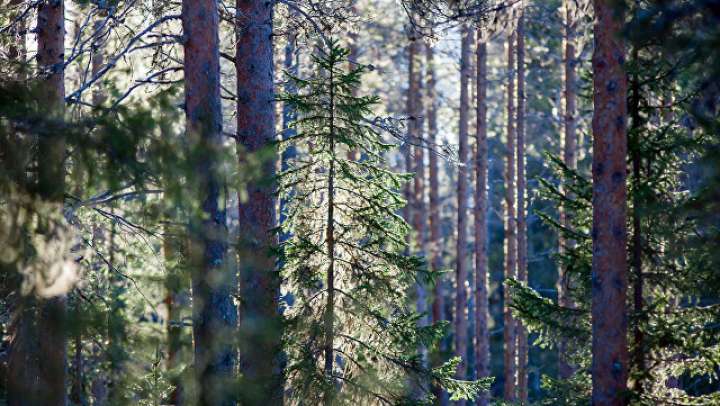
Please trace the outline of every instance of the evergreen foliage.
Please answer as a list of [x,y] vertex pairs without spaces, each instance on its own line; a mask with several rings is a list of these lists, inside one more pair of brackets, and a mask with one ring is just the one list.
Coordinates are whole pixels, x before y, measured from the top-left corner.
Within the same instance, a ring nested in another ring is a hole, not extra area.
[[[283,266],[281,273],[291,299],[287,305],[285,342],[288,360],[286,371],[289,404],[364,405],[382,404],[393,405],[427,404],[431,398],[430,385],[442,386],[457,398],[473,398],[487,386],[488,380],[465,382],[452,379],[458,359],[432,369],[425,367],[419,350],[431,347],[443,336],[444,324],[422,327],[417,324],[422,315],[410,311],[411,302],[406,293],[415,283],[431,284],[436,274],[425,269],[422,259],[401,254],[410,226],[396,213],[405,203],[398,192],[413,174],[396,174],[385,168],[383,155],[395,146],[384,142],[368,118],[372,106],[380,101],[377,96],[353,96],[366,67],[360,66],[346,72],[348,50],[343,49],[334,40],[312,58],[317,70],[307,79],[287,74],[299,92],[281,96],[298,116],[294,123],[298,133],[280,143],[281,151],[291,145],[313,144],[308,153],[298,155],[279,176],[280,197],[287,200],[287,216],[281,227],[290,236],[279,252]],[[348,160],[347,151],[360,151],[365,158],[360,161]]]
[[[631,122],[628,137],[628,219],[629,309],[630,377],[628,392],[624,395],[632,405],[720,405],[720,397],[714,393],[720,365],[720,341],[717,337],[720,319],[717,272],[708,243],[716,231],[716,226],[688,213],[687,208],[700,203],[708,190],[692,183],[693,175],[701,167],[693,163],[704,149],[713,145],[713,137],[703,130],[691,132],[682,124],[691,114],[691,101],[696,95],[682,88],[688,78],[678,74],[681,70],[679,63],[663,58],[657,59],[658,43],[651,41],[632,43],[633,51],[629,64],[630,86],[628,105]],[[531,330],[540,333],[538,341],[544,347],[567,342],[569,363],[576,366],[575,374],[568,380],[558,380],[545,376],[542,382],[551,395],[540,403],[551,405],[590,405],[591,382],[589,374],[591,333],[590,315],[592,244],[592,187],[590,179],[564,165],[559,158],[550,156],[550,164],[564,185],[562,189],[548,180],[540,179],[542,198],[564,209],[568,216],[567,223],[561,224],[548,213],[537,213],[567,241],[572,241],[557,258],[572,282],[568,288],[576,308],[563,307],[515,280],[507,281],[515,296],[511,305]]]

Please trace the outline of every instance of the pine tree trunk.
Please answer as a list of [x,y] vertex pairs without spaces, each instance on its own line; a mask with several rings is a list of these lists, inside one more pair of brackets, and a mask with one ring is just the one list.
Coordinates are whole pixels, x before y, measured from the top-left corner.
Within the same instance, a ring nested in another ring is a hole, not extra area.
[[184,43],[185,103],[187,133],[196,142],[190,143],[196,150],[196,185],[204,216],[190,215],[190,263],[192,271],[193,322],[193,341],[195,353],[194,370],[198,385],[198,405],[234,405],[234,400],[228,384],[232,378],[235,353],[229,338],[237,323],[236,310],[231,296],[235,273],[224,266],[227,250],[227,233],[226,214],[219,201],[222,185],[221,169],[216,161],[218,152],[222,147],[222,117],[220,92],[219,46],[217,0],[182,0],[182,22],[184,35],[187,39]]
[[[408,53],[408,86],[406,102],[406,113],[408,117],[407,128],[407,138],[403,146],[404,150],[406,168],[406,172],[410,173],[414,171],[414,162],[412,158],[413,148],[413,144],[417,143],[416,134],[417,136],[416,125],[417,117],[416,115],[418,87],[416,70],[419,68],[416,65],[418,57],[418,50],[419,44],[412,34],[409,38]],[[404,190],[404,198],[408,203],[403,209],[403,215],[406,222],[412,224],[413,220],[414,197],[413,182],[408,182]],[[410,255],[412,236],[409,232],[406,238],[407,247],[405,251],[406,255]]]
[[[438,154],[431,151],[428,157],[429,201],[429,237],[426,244],[430,258],[430,265],[433,270],[439,270],[442,266],[442,262],[439,185],[438,172]],[[434,50],[430,44],[425,44],[427,73],[426,71],[427,101],[428,141],[433,145],[437,145],[438,141],[436,76],[434,66]],[[439,275],[435,281],[431,313],[432,317],[432,325],[449,318],[445,313],[445,300],[446,282]],[[447,393],[438,387],[434,387],[433,392],[443,405],[447,404]],[[439,344],[440,350],[444,352],[447,348],[447,340],[442,339]]]
[[328,267],[326,285],[327,295],[324,319],[325,336],[324,361],[324,370],[332,385],[327,390],[325,394],[325,406],[331,406],[334,392],[333,364],[334,358],[334,279],[335,249],[334,226],[335,222],[334,211],[334,186],[335,168],[334,164],[335,148],[335,141],[334,104],[335,100],[334,87],[333,66],[329,68],[330,98],[330,114],[329,137],[331,158],[329,162],[328,177],[328,207],[326,225],[326,233],[325,244],[327,248],[327,254],[329,262]]
[[[515,125],[514,80],[515,62],[514,55],[515,49],[514,45],[516,36],[514,31],[508,38],[508,71],[509,75],[507,89],[507,135],[506,144],[505,195],[506,210],[505,229],[505,278],[516,277],[516,261],[515,204]],[[504,397],[505,401],[514,401],[515,397],[516,354],[516,345],[515,322],[509,304],[511,299],[507,287],[504,290],[504,356],[505,374]]]
[[[285,48],[284,69],[292,75],[297,76],[299,72],[298,49],[296,48],[297,34],[293,31],[288,36],[288,43]],[[297,128],[289,126],[296,118],[296,114],[291,109],[289,103],[283,104],[283,139],[288,140],[297,134]],[[290,145],[282,152],[281,159],[281,172],[290,169],[289,162],[297,157],[297,149],[295,145]],[[286,220],[285,209],[288,202],[284,199],[281,199],[279,207],[279,224],[281,224]],[[285,92],[292,93],[296,91],[296,89],[293,81],[287,81],[285,87]],[[281,244],[287,241],[290,236],[281,231],[279,241]]]
[[[67,333],[66,329],[67,309],[67,298],[63,296],[39,299],[37,326],[38,341],[37,352],[37,392],[40,405],[65,405],[67,401],[66,391],[67,375]],[[39,5],[37,30],[38,52],[37,56],[38,64],[46,78],[46,99],[52,107],[61,110],[64,103],[64,38],[65,34],[64,1],[43,0]],[[40,194],[44,200],[62,203],[64,199],[65,179],[64,159],[65,145],[62,133],[40,134],[38,141],[38,170]]]
[[[416,255],[424,259],[426,255],[425,243],[427,236],[427,214],[425,202],[425,180],[424,145],[420,140],[423,135],[423,110],[422,95],[420,91],[420,82],[422,77],[421,58],[420,54],[421,44],[417,41],[413,41],[414,50],[413,55],[415,60],[414,65],[414,83],[413,116],[418,117],[412,121],[412,132],[417,141],[414,150],[414,166],[413,171],[415,175],[413,182],[414,189],[413,200],[413,228],[416,234],[414,251]],[[417,313],[427,312],[426,291],[424,284],[417,284],[416,289],[416,295],[415,300]],[[420,321],[420,325],[427,326],[429,322],[425,315]],[[423,349],[425,355],[427,349]]]
[[[280,375],[279,281],[276,269],[275,259],[268,255],[266,247],[277,243],[269,229],[275,227],[275,198],[271,187],[256,182],[248,187],[248,200],[239,205],[239,234],[242,238],[238,243],[240,259],[240,296],[242,300],[240,315],[240,372],[243,376],[241,391],[241,403],[245,406],[270,406],[282,404],[282,386]],[[236,61],[237,79],[237,133],[242,149],[239,154],[254,153],[264,148],[269,148],[275,137],[274,125],[273,88],[273,3],[260,0],[237,0],[236,5],[238,9]],[[263,163],[263,180],[271,179],[275,172],[275,162],[269,160]]]
[[[569,8],[569,4],[566,0],[565,49],[565,57],[564,61],[565,81],[564,97],[565,101],[564,122],[563,159],[568,168],[573,169],[577,168],[577,158],[576,151],[577,147],[575,122],[576,110],[576,74],[575,27],[574,14]],[[562,307],[574,308],[575,304],[568,294],[568,288],[573,285],[561,264],[558,268],[558,302]],[[558,367],[560,379],[569,379],[573,372],[573,367],[566,361],[567,343],[563,339],[559,344]],[[558,250],[561,255],[567,247],[572,247],[574,242],[560,237]],[[565,211],[560,206],[560,220],[561,224],[567,225],[569,219]]]
[[[476,78],[477,97],[476,114],[476,134],[477,138],[475,166],[476,172],[475,207],[474,215],[475,219],[475,244],[476,248],[475,277],[475,340],[475,361],[476,379],[486,378],[490,376],[490,358],[488,324],[489,315],[488,288],[489,279],[488,270],[488,221],[487,217],[488,203],[487,181],[488,171],[487,109],[487,49],[485,40],[482,36],[482,29],[477,29],[477,39],[476,60],[477,65]],[[489,394],[480,394],[476,406],[488,406],[490,401]]]
[[[348,58],[348,70],[353,70],[356,66],[355,62],[359,54],[359,37],[356,31],[352,30],[347,34],[348,42],[348,47],[350,51]],[[349,5],[350,15],[354,17],[358,15],[356,0],[351,0]],[[360,160],[360,153],[356,150],[348,150],[348,159],[355,161]],[[352,92],[353,96],[357,96],[358,92],[358,88],[353,86]]]
[[[525,71],[524,48],[524,9],[518,22],[517,33],[517,157],[517,209],[518,249],[517,257],[518,281],[528,283],[527,266],[527,228],[525,195],[526,185],[525,162],[525,110],[524,106],[525,96],[524,89]],[[518,385],[519,397],[522,404],[526,404],[528,399],[527,364],[528,360],[528,349],[527,336],[522,321],[518,319],[517,323],[518,347]]]
[[[2,383],[5,387],[3,393],[6,397],[8,406],[14,406],[27,405],[35,392],[36,365],[31,341],[35,336],[35,309],[31,299],[18,297],[13,304],[7,331],[9,338],[6,377]],[[21,33],[18,37],[18,44],[10,47],[8,58],[21,63],[26,62],[26,36]],[[6,282],[8,291],[17,291],[21,290],[19,278],[15,277]],[[24,187],[27,181],[25,169],[14,174],[19,187]],[[26,26],[25,20],[21,20],[18,24],[18,30],[23,31]],[[26,80],[24,72],[20,71],[17,76],[18,81]],[[13,0],[11,5],[18,7],[22,4],[20,0]]]
[[626,187],[627,119],[627,81],[624,69],[625,47],[619,36],[623,26],[623,16],[617,12],[614,1],[598,0],[594,3],[596,19],[594,38],[595,45],[593,59],[594,85],[593,150],[593,213],[592,306],[593,359],[591,369],[593,386],[592,401],[594,406],[620,406],[626,403],[620,393],[627,389],[628,366],[627,326],[627,194]]
[[[468,161],[469,90],[471,31],[467,24],[462,24],[461,29],[461,49],[460,72],[461,78],[460,85],[459,146],[458,158],[461,165],[458,170],[458,186],[457,190],[458,202],[456,280],[455,327],[455,356],[462,358],[457,371],[457,379],[465,379],[467,375],[468,318],[468,297],[467,288],[469,259],[468,242],[468,169],[466,165]],[[458,401],[458,406],[463,406],[466,401]]]
[[[430,226],[429,245],[431,258],[430,262],[432,269],[437,270],[442,268],[440,214],[440,204],[438,170],[438,155],[430,152],[428,169],[429,175],[429,216]],[[438,143],[437,111],[436,76],[434,68],[434,53],[431,45],[426,45],[427,81],[428,115],[428,140],[433,145]],[[444,312],[443,281],[441,277],[437,277],[433,293],[432,318],[434,324],[447,318]]]

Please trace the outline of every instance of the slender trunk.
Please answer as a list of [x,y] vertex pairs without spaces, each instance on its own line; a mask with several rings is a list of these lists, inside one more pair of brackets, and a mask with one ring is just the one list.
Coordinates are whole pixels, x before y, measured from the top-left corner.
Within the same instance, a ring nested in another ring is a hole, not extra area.
[[[406,104],[406,113],[408,117],[408,125],[407,138],[404,144],[405,161],[407,174],[413,172],[414,168],[414,163],[412,158],[413,146],[416,142],[417,130],[416,126],[417,116],[417,101],[418,87],[416,69],[418,68],[416,65],[417,60],[419,43],[412,35],[409,39],[408,52],[408,86]],[[409,181],[404,190],[404,197],[407,202],[403,209],[403,213],[406,222],[412,223],[412,213],[414,205],[414,200],[413,183]],[[406,254],[410,254],[412,236],[410,232],[406,237]]]
[[[524,89],[525,70],[524,49],[524,10],[518,22],[517,33],[517,157],[517,216],[518,248],[517,255],[518,281],[528,283],[527,266],[527,231],[525,193],[526,185],[525,162],[525,116],[524,102],[525,98]],[[527,367],[528,357],[528,348],[527,337],[522,320],[517,320],[518,348],[518,388],[520,400],[523,404],[527,403],[528,397]]]
[[[37,348],[37,392],[40,405],[65,405],[67,401],[66,391],[67,373],[66,363],[67,359],[67,338],[66,334],[67,300],[65,296],[40,299],[37,326],[38,341]],[[64,103],[64,38],[65,34],[64,17],[64,1],[44,0],[39,4],[37,30],[38,48],[37,59],[47,84],[46,90],[48,104],[59,113]],[[39,186],[40,194],[43,199],[60,203],[64,201],[65,177],[64,159],[65,145],[62,133],[40,135],[38,140]]]
[[[7,331],[9,338],[6,378],[2,384],[6,386],[2,394],[6,396],[8,406],[28,405],[35,391],[36,362],[35,364],[31,341],[35,336],[35,309],[32,303],[32,299],[18,296],[13,305]],[[16,28],[22,33],[18,35],[18,43],[10,47],[8,58],[20,64],[25,64],[26,60],[26,38],[23,32],[26,27],[25,20],[21,20]],[[14,173],[19,190],[26,188],[27,178],[25,168]],[[8,293],[13,290],[19,293],[21,280],[15,277],[8,280]],[[25,80],[24,65],[16,75],[20,82]],[[21,0],[13,0],[12,4],[18,8],[22,4]],[[21,134],[15,133],[16,138]]]
[[[440,207],[438,170],[438,154],[431,151],[428,157],[429,201],[429,235],[426,246],[429,250],[430,265],[433,270],[439,270],[442,266]],[[427,71],[426,75],[427,97],[427,121],[428,141],[433,145],[438,144],[437,109],[436,78],[434,67],[434,51],[431,45],[425,44]],[[433,290],[432,313],[432,325],[447,319],[445,312],[445,292],[446,284],[442,277],[437,276]],[[446,393],[439,387],[434,387],[433,392],[437,399],[441,400],[442,404],[446,404]],[[441,352],[447,350],[447,340],[442,339],[439,344]]]
[[[296,45],[297,35],[293,30],[288,36],[288,43],[285,48],[284,69],[292,75],[297,76],[299,72],[298,58]],[[296,119],[296,115],[291,109],[289,104],[285,103],[283,107],[283,139],[287,140],[293,137],[297,134],[297,129],[289,125]],[[290,145],[282,152],[281,159],[281,172],[290,169],[289,162],[297,157],[297,149],[295,145]],[[279,209],[279,223],[282,224],[287,217],[285,210],[288,200],[281,198]],[[287,80],[284,91],[288,93],[293,93],[297,90],[293,81]],[[284,232],[281,231],[279,241],[281,244],[286,242],[290,236]],[[284,265],[280,263],[280,268]],[[293,198],[291,195],[288,199]]]
[[[417,142],[414,148],[414,170],[413,223],[413,228],[416,234],[415,243],[415,254],[424,259],[426,255],[425,243],[427,235],[427,214],[425,202],[425,175],[424,152],[424,145],[420,142]],[[420,83],[422,76],[422,70],[419,62],[421,61],[420,52],[421,45],[418,41],[414,41],[414,50],[413,55],[416,60],[414,68],[415,79],[414,80],[413,115],[418,118],[411,121],[413,134],[419,141],[423,135],[423,110],[422,95],[420,89]],[[423,284],[416,285],[416,295],[415,300],[417,313],[422,313],[427,311],[426,295],[426,290]],[[429,322],[428,317],[424,316],[419,322],[421,326],[427,326]],[[426,355],[426,349],[423,349],[423,354]]]
[[[507,88],[507,135],[506,146],[505,195],[506,208],[505,233],[506,254],[505,263],[505,278],[516,277],[516,264],[515,203],[515,131],[514,120],[515,116],[514,91],[514,74],[515,66],[514,53],[515,31],[508,38],[508,73],[509,77]],[[504,288],[504,353],[505,375],[504,397],[505,401],[514,401],[515,394],[516,359],[515,361],[516,346],[515,323],[509,306],[510,300],[509,290]]]
[[[280,364],[279,280],[274,257],[268,256],[267,247],[277,243],[270,230],[275,226],[275,199],[273,195],[273,187],[261,182],[254,182],[248,188],[248,200],[239,205],[239,224],[240,286],[239,293],[243,300],[240,315],[240,371],[243,375],[241,390],[241,402],[243,406],[272,406],[282,404],[282,386]],[[237,81],[237,135],[240,142],[240,161],[244,159],[243,155],[257,152],[265,148],[270,148],[275,137],[273,97],[273,3],[261,0],[237,0],[237,36],[236,59]],[[273,179],[275,170],[275,162],[268,160],[263,163],[262,176],[263,180]]]
[[[348,45],[350,52],[348,56],[348,70],[355,68],[355,63],[359,53],[359,46],[358,48],[359,37],[356,31],[352,30],[348,33]],[[349,160],[357,161],[361,158],[358,150],[352,149],[347,151],[347,155]],[[350,14],[354,17],[358,15],[356,0],[351,0],[349,8],[350,8]],[[358,88],[353,86],[352,91],[353,96],[358,96]]]
[[[437,270],[442,267],[441,244],[440,211],[439,182],[438,175],[438,155],[430,152],[429,157],[429,210],[430,232],[429,243],[432,269]],[[431,45],[426,45],[427,81],[428,115],[428,140],[434,146],[438,141],[437,113],[436,76],[434,68],[434,53]],[[446,319],[444,312],[444,299],[442,293],[443,280],[438,276],[433,293],[432,320],[433,324]]]
[[224,266],[227,249],[227,232],[226,215],[220,198],[222,185],[221,169],[216,161],[217,154],[222,147],[222,116],[220,94],[220,80],[217,0],[182,0],[182,22],[184,35],[187,39],[184,43],[185,105],[188,135],[194,140],[193,147],[197,149],[196,176],[198,193],[204,216],[190,215],[190,262],[192,269],[193,323],[193,341],[195,353],[194,369],[198,385],[198,405],[234,405],[233,394],[227,387],[232,378],[235,354],[230,337],[237,323],[236,310],[231,296],[235,273]]
[[[633,342],[633,352],[632,357],[633,369],[640,373],[644,372],[645,366],[644,355],[645,351],[643,347],[644,336],[640,327],[643,319],[643,283],[642,260],[642,245],[639,190],[641,186],[641,158],[639,146],[640,140],[636,138],[634,144],[634,148],[630,150],[631,156],[633,175],[632,179],[634,192],[633,197],[632,220],[632,235],[631,268],[633,275],[633,311],[634,315]],[[632,134],[636,137],[640,136],[638,130],[640,126],[640,86],[638,74],[634,73],[631,85],[632,92],[629,109],[631,117]],[[633,380],[633,390],[638,394],[642,394],[644,390],[644,376]],[[638,45],[633,43],[632,58],[633,63],[638,61]]]
[[[577,169],[577,158],[576,151],[577,147],[575,123],[576,87],[576,78],[575,23],[572,11],[566,1],[565,48],[565,57],[564,61],[565,81],[564,97],[565,103],[564,110],[564,122],[563,159],[568,168]],[[573,284],[562,265],[558,267],[558,302],[562,307],[574,308],[575,304],[567,292]],[[569,379],[574,370],[567,361],[567,342],[563,339],[559,344],[558,367],[560,379]],[[574,247],[574,241],[560,237],[558,250],[560,254],[564,253],[566,247]],[[560,206],[560,223],[566,225],[569,220],[566,212]]]
[[[330,98],[330,123],[329,127],[330,157],[328,176],[328,207],[327,216],[326,239],[327,253],[329,262],[326,281],[327,299],[324,320],[325,333],[324,366],[325,373],[331,382],[333,382],[334,326],[334,266],[335,260],[334,256],[335,252],[334,225],[334,183],[335,169],[334,165],[335,151],[334,128],[334,100],[333,71],[334,65],[329,68]],[[332,385],[325,394],[325,406],[330,406],[332,403],[334,385]]]
[[595,45],[593,59],[594,86],[593,149],[593,218],[592,303],[593,358],[591,372],[593,385],[592,400],[594,406],[620,406],[626,403],[620,392],[627,390],[628,364],[627,327],[627,217],[626,164],[627,142],[627,81],[624,69],[625,46],[619,37],[623,26],[623,17],[612,0],[598,0],[594,3],[596,19],[594,38]]
[[[458,171],[458,183],[457,194],[458,200],[456,282],[455,324],[455,356],[463,358],[458,367],[457,375],[458,379],[465,379],[467,375],[468,318],[468,297],[467,288],[469,259],[468,254],[468,169],[465,165],[468,161],[469,89],[470,51],[472,38],[471,30],[467,24],[462,24],[461,29],[461,50],[460,71],[461,79],[460,83],[459,144],[458,158],[461,165]],[[456,403],[460,406],[465,404],[464,400]]]
[[[488,326],[489,313],[488,292],[488,221],[487,217],[488,201],[487,183],[488,167],[487,112],[487,49],[485,40],[482,36],[482,29],[477,29],[477,38],[476,61],[477,66],[476,75],[477,100],[476,111],[476,135],[477,139],[475,164],[476,174],[475,205],[475,240],[476,252],[475,275],[475,304],[476,308],[475,335],[475,362],[476,378],[480,379],[490,377],[490,358]],[[488,406],[490,401],[489,394],[480,394],[476,406]]]

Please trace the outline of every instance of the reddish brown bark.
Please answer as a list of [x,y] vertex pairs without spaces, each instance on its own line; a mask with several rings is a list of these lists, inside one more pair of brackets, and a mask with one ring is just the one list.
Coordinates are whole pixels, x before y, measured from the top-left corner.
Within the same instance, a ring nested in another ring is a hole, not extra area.
[[[467,375],[468,318],[468,297],[467,288],[469,260],[468,239],[468,169],[466,165],[468,161],[469,92],[470,56],[470,51],[472,40],[470,27],[464,23],[461,27],[460,92],[459,129],[459,145],[458,158],[461,165],[458,171],[458,183],[457,194],[458,200],[456,282],[455,323],[455,356],[463,358],[458,367],[457,375],[458,379],[465,379]],[[462,406],[466,403],[459,400],[458,405]]]
[[[577,147],[575,123],[576,109],[576,72],[575,29],[576,23],[573,19],[574,15],[566,1],[565,48],[564,68],[565,74],[564,105],[564,123],[563,158],[565,165],[572,169],[577,167],[576,151]],[[571,308],[575,307],[574,301],[568,296],[568,290],[572,283],[561,264],[558,268],[558,301],[561,306]],[[573,369],[567,362],[566,350],[567,344],[564,340],[559,343],[558,367],[560,379],[567,379],[572,375]],[[559,253],[563,253],[566,247],[572,247],[575,242],[559,237]],[[560,224],[567,224],[569,218],[561,206],[560,211]]]
[[[31,397],[35,392],[36,365],[33,352],[31,350],[32,344],[31,340],[35,338],[35,310],[29,298],[18,298],[13,307],[8,325],[9,340],[7,370],[2,377],[8,379],[1,384],[5,386],[8,406],[14,406],[25,405],[32,402]],[[18,43],[10,47],[8,57],[18,63],[24,63],[26,59],[26,43],[25,34],[20,34],[17,38]],[[13,175],[20,188],[27,183],[25,170],[21,170]],[[8,290],[19,290],[20,281],[13,277],[6,286]],[[23,19],[17,26],[18,31],[23,31],[26,25]],[[25,80],[25,75],[22,69],[17,76],[17,80]],[[17,7],[21,4],[21,0],[14,0],[11,4]]]
[[[269,229],[275,227],[275,201],[272,188],[258,181],[248,185],[248,200],[239,205],[239,215],[240,295],[243,299],[240,314],[240,371],[243,375],[241,393],[243,406],[272,406],[282,403],[282,387],[280,377],[279,341],[280,337],[279,310],[279,282],[274,258],[268,255],[267,247],[277,243]],[[238,9],[236,59],[237,81],[237,134],[240,144],[239,154],[241,162],[245,154],[255,153],[264,148],[270,148],[275,137],[273,96],[273,3],[261,0],[237,0],[236,5]],[[265,181],[274,177],[275,162],[268,160],[263,163],[262,176]]]
[[[432,269],[437,270],[442,266],[441,245],[440,206],[438,168],[438,158],[436,153],[430,153],[428,158],[429,196],[429,226],[430,230],[429,243]],[[434,67],[434,53],[431,45],[426,45],[427,83],[428,115],[428,139],[433,145],[437,143],[437,111],[436,78]],[[444,311],[444,298],[442,292],[443,282],[442,277],[437,277],[433,293],[432,318],[433,324],[447,318]]]
[[[426,254],[425,243],[427,236],[427,214],[425,202],[425,179],[424,146],[421,142],[416,142],[414,149],[413,170],[415,174],[413,181],[414,190],[413,197],[413,228],[416,236],[414,250],[416,255],[425,258]],[[421,44],[417,41],[413,41],[414,47],[413,56],[415,60],[414,64],[414,89],[415,93],[413,98],[412,115],[418,118],[411,120],[412,133],[418,141],[422,138],[423,126],[423,110],[422,95],[420,91],[420,82],[422,77],[421,60]],[[424,285],[418,283],[415,294],[416,312],[422,313],[427,311],[426,290]],[[428,317],[423,317],[420,321],[420,325],[428,325]]]
[[[67,357],[67,333],[66,329],[67,307],[67,297],[44,298],[39,300],[37,327],[37,393],[39,405],[65,405],[67,401],[66,391],[67,373],[66,363]],[[61,110],[64,100],[64,39],[65,33],[63,1],[45,0],[38,5],[37,39],[38,43],[37,61],[47,85],[43,87],[48,104],[57,111]],[[40,135],[38,139],[38,184],[41,197],[46,200],[62,203],[64,199],[64,180],[65,176],[64,159],[65,144],[62,133],[49,133]]]
[[228,383],[232,377],[235,353],[229,338],[237,323],[237,312],[230,294],[233,290],[234,272],[223,265],[227,251],[227,228],[225,211],[220,205],[221,178],[220,169],[216,160],[218,151],[222,148],[218,21],[217,0],[182,0],[182,22],[184,35],[187,39],[184,43],[184,55],[186,127],[194,149],[198,195],[204,215],[190,217],[190,264],[192,270],[193,322],[193,341],[195,353],[194,369],[198,385],[198,404],[203,405],[233,405],[232,393],[228,389]]
[[[515,105],[514,77],[515,65],[514,53],[515,49],[514,45],[516,36],[514,31],[508,38],[508,71],[509,75],[507,89],[507,136],[505,148],[506,152],[505,187],[506,218],[505,223],[505,278],[516,277],[516,262],[517,254],[516,250],[515,213]],[[504,399],[508,401],[514,401],[515,397],[516,354],[516,344],[515,323],[509,304],[511,299],[507,287],[504,291],[504,358],[505,372]]]
[[612,0],[598,0],[594,3],[596,19],[594,38],[593,70],[594,74],[593,161],[593,217],[592,304],[593,359],[591,369],[593,386],[592,401],[594,406],[620,406],[626,403],[620,393],[627,389],[628,365],[627,328],[627,210],[626,206],[627,100],[627,81],[624,69],[625,57],[625,46],[619,37],[623,24],[623,18]]
[[[355,63],[359,53],[359,38],[357,33],[355,30],[351,30],[348,34],[348,47],[350,51],[348,58],[348,69],[351,70],[356,67]],[[356,150],[348,150],[348,159],[356,161],[360,160],[360,153]],[[357,16],[358,12],[356,4],[356,0],[351,0],[349,8],[351,16]],[[353,86],[352,92],[354,97],[358,95],[358,88]]]
[[[417,119],[417,115],[418,77],[417,72],[418,68],[417,64],[419,44],[413,33],[411,33],[409,39],[409,44],[407,48],[408,56],[408,85],[406,101],[406,114],[408,118],[407,127],[407,138],[403,147],[404,149],[406,172],[410,173],[414,171],[414,162],[412,157],[413,151],[413,144],[417,143],[417,129],[416,125]],[[403,192],[407,204],[403,209],[403,214],[406,222],[412,223],[412,218],[415,194],[413,188],[413,182],[408,182]],[[411,246],[411,234],[406,235],[406,253],[409,254]]]
[[[475,219],[475,245],[476,249],[475,274],[475,340],[475,365],[476,375],[478,379],[490,377],[490,361],[488,323],[489,316],[488,287],[489,278],[488,271],[488,221],[487,217],[488,203],[487,181],[488,169],[487,110],[487,52],[485,40],[482,36],[482,30],[478,28],[477,33],[476,64],[476,83],[477,93],[476,116],[476,137],[477,137],[475,166],[476,172],[475,207],[474,215]],[[488,394],[480,394],[476,406],[485,406],[489,404],[490,398]]]

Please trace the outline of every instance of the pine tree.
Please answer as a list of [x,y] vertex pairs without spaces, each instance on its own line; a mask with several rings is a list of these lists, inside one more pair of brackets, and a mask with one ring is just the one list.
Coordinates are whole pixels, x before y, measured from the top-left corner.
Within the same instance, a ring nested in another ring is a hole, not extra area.
[[[310,154],[299,155],[279,177],[281,197],[288,199],[287,218],[281,229],[292,236],[278,252],[284,265],[281,273],[293,298],[286,313],[285,345],[288,361],[286,370],[288,404],[322,404],[326,405],[373,404],[408,405],[425,403],[432,385],[443,387],[459,398],[472,398],[485,387],[487,381],[465,382],[452,379],[458,359],[433,369],[424,366],[419,350],[433,345],[442,335],[443,325],[417,326],[421,315],[408,310],[411,301],[404,292],[415,283],[430,283],[437,273],[425,269],[420,259],[401,254],[411,227],[396,213],[405,203],[398,193],[413,175],[398,175],[384,168],[382,154],[394,147],[384,142],[367,117],[378,100],[377,96],[353,96],[353,89],[358,87],[365,66],[346,72],[348,50],[340,48],[335,41],[330,41],[329,48],[312,57],[317,71],[308,79],[290,75],[299,90],[297,94],[285,94],[280,98],[291,105],[298,116],[295,125],[299,134],[280,143],[281,150],[288,146],[313,140],[314,148]],[[366,158],[361,162],[347,159],[348,150],[360,151]],[[421,388],[421,398],[414,396],[411,388]]]

